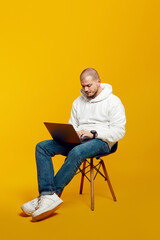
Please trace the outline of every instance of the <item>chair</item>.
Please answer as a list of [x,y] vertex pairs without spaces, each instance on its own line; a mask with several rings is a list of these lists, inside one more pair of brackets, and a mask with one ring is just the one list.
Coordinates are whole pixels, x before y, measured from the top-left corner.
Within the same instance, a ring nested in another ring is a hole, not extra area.
[[[80,173],[80,171],[82,175],[81,177],[80,190],[80,194],[82,194],[84,181],[84,178],[85,176],[90,183],[91,185],[91,210],[94,211],[94,181],[98,173],[99,174],[107,181],[111,193],[114,201],[117,201],[116,197],[111,184],[106,168],[104,162],[101,158],[103,156],[105,156],[115,152],[116,151],[118,146],[118,141],[112,148],[110,153],[105,155],[100,155],[89,158],[89,160],[86,159],[84,160],[82,170],[80,167],[79,170],[76,174]],[[97,164],[95,166],[93,163],[93,159],[95,159],[99,160]],[[104,173],[104,175],[100,170],[100,169],[101,165]],[[88,172],[90,172],[90,179],[87,175]],[[89,166],[90,168],[86,173],[86,170]],[[96,171],[95,177],[94,174],[94,168]],[[88,164],[87,166],[85,165]]]

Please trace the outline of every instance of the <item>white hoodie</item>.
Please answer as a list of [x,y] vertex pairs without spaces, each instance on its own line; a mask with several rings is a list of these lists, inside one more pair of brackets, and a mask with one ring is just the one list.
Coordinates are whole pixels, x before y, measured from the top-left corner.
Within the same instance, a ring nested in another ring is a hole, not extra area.
[[125,110],[119,98],[112,94],[112,86],[105,83],[101,83],[101,88],[103,89],[100,94],[96,97],[92,99],[87,98],[82,88],[81,91],[81,95],[73,103],[70,120],[69,119],[69,123],[72,124],[76,131],[82,130],[83,129],[88,131],[95,130],[99,133],[97,138],[101,139],[106,142],[107,142],[110,148],[118,141],[124,137],[125,131],[125,122],[126,124]]

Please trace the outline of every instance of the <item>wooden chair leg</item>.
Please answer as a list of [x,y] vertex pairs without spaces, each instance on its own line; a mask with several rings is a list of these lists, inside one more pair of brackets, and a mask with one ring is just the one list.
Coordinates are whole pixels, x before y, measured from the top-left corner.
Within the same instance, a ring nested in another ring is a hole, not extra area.
[[90,167],[90,174],[91,188],[91,210],[94,211],[94,180],[93,165],[93,158],[91,158]]
[[106,178],[107,180],[108,185],[112,195],[114,201],[117,201],[116,197],[111,184],[107,171],[104,163],[102,159],[101,161],[102,167]]
[[86,160],[84,160],[83,165],[82,174],[81,179],[80,190],[80,194],[82,194],[83,189],[84,177],[86,164]]

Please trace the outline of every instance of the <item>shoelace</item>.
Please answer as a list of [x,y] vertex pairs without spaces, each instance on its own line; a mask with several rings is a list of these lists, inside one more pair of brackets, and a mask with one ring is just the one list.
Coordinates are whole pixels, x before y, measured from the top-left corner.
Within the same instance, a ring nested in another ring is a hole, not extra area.
[[39,196],[38,199],[38,204],[36,205],[35,206],[36,211],[38,209],[41,202],[41,197],[43,196]]
[[37,204],[37,199],[35,199],[32,201],[32,205],[35,207]]
[[[42,205],[44,200],[48,199],[51,200],[51,199],[46,197],[46,195],[44,196],[42,195],[38,197],[38,203],[36,209],[36,210]],[[54,200],[53,199],[53,201],[54,201]]]
[[34,199],[34,201],[33,199],[31,203],[32,205],[36,210],[37,204],[37,199]]

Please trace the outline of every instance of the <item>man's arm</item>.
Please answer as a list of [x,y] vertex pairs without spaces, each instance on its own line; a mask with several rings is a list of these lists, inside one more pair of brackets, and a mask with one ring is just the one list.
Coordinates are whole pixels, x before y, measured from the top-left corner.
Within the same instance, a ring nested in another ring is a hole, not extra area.
[[69,124],[72,124],[78,135],[81,140],[83,140],[85,138],[93,138],[93,134],[92,133],[88,131],[82,130],[77,131],[78,125],[79,125],[78,122],[76,109],[75,105],[75,101],[72,106],[71,115],[70,119],[69,120]]
[[69,124],[72,124],[75,130],[77,131],[77,129],[79,125],[78,121],[77,114],[75,106],[75,102],[73,102],[71,113],[71,115],[69,120]]
[[94,129],[96,130],[98,134],[98,138],[111,142],[116,142],[123,138],[125,134],[125,127],[126,121],[125,110],[123,106],[123,105],[118,97],[115,97],[114,100],[111,105],[109,111],[109,118],[110,122],[109,126],[105,127],[101,129]]

